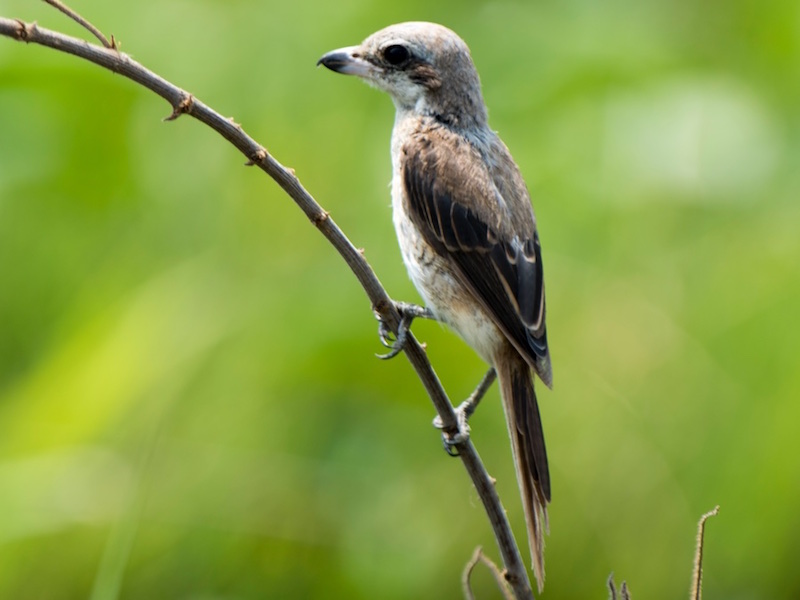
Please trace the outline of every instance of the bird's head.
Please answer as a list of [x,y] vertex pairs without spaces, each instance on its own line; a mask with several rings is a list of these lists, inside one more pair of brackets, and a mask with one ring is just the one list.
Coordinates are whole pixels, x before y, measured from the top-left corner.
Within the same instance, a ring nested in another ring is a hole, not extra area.
[[480,81],[467,46],[459,36],[449,29],[438,24],[422,22],[408,22],[389,26],[371,35],[359,45],[334,50],[321,57],[317,63],[339,73],[358,76],[369,84],[386,92],[391,96],[398,110],[432,115],[450,122],[455,125],[482,124],[486,123],[486,111],[480,89]]

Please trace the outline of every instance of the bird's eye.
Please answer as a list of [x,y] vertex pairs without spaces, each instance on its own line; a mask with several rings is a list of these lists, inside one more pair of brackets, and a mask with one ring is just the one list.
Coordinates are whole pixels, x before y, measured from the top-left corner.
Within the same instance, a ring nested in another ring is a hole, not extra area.
[[410,58],[410,54],[407,48],[401,45],[391,45],[385,48],[383,52],[384,59],[390,64],[396,66],[405,62]]

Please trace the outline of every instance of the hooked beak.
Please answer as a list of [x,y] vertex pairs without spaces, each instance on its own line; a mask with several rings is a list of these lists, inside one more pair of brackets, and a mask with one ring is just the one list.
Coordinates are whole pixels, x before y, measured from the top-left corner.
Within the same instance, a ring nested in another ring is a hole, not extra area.
[[323,55],[317,62],[317,66],[322,65],[335,72],[348,75],[355,75],[364,78],[370,78],[375,73],[375,66],[361,58],[358,52],[359,46],[354,46],[334,50]]

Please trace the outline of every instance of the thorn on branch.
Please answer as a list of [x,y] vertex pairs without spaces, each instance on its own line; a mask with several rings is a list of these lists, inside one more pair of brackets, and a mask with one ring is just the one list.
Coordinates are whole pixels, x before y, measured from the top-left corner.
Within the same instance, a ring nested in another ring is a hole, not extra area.
[[314,224],[318,226],[328,220],[330,216],[329,212],[323,210],[315,214],[312,220]]
[[173,110],[171,114],[163,119],[163,121],[173,121],[183,114],[190,113],[194,102],[193,96],[190,94],[186,94],[182,100],[178,104],[173,106]]
[[267,158],[268,154],[266,150],[261,146],[249,159],[245,164],[245,166],[253,166],[262,162]]
[[35,32],[36,28],[36,22],[31,23],[27,23],[21,20],[15,18],[15,20],[19,27],[15,33],[15,39],[22,42],[29,43]]

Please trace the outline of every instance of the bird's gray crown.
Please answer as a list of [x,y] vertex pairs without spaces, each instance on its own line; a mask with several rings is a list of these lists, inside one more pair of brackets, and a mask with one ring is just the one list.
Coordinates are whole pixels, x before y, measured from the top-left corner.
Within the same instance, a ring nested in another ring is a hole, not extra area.
[[371,35],[359,45],[332,51],[321,58],[319,63],[337,72],[357,75],[370,84],[386,92],[393,98],[398,110],[430,115],[456,126],[484,125],[486,121],[486,110],[481,93],[479,77],[472,61],[468,47],[456,33],[441,25],[424,22],[407,22],[389,26]]

